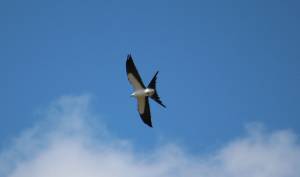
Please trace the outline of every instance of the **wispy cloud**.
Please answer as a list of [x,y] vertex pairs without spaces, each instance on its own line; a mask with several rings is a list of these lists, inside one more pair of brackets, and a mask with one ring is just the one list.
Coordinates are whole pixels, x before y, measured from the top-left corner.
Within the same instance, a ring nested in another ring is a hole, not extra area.
[[283,130],[272,132],[266,132],[256,126],[249,127],[247,135],[231,141],[215,152],[204,156],[190,154],[185,152],[179,147],[175,145],[167,145],[161,146],[149,153],[145,154],[135,152],[132,144],[128,141],[111,137],[103,125],[99,129],[99,125],[94,126],[93,119],[95,116],[90,109],[90,100],[89,96],[65,96],[52,103],[48,110],[45,112],[43,121],[38,123],[33,127],[23,132],[12,144],[9,148],[0,152],[0,176],[9,177],[129,177],[224,177],[300,177],[300,146],[297,140],[297,135],[287,130]]

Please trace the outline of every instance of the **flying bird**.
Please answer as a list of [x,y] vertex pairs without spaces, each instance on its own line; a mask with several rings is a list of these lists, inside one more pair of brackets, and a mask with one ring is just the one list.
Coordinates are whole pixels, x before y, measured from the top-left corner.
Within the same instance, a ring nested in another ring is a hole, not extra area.
[[152,128],[151,115],[149,103],[149,97],[159,104],[165,108],[167,107],[162,103],[156,89],[156,82],[158,71],[157,71],[147,87],[146,88],[144,84],[133,61],[132,56],[129,54],[127,57],[126,66],[127,76],[129,81],[133,87],[134,91],[131,95],[132,97],[136,97],[138,102],[138,111],[143,122]]

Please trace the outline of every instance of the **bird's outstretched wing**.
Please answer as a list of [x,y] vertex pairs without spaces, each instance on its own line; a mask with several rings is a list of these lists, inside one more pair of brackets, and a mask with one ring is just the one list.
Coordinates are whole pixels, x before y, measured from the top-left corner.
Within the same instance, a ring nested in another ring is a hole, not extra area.
[[152,127],[151,116],[150,108],[149,103],[148,97],[139,97],[137,98],[138,102],[138,111],[140,115],[140,116],[144,123],[151,127]]
[[136,68],[132,58],[131,55],[128,55],[126,63],[126,67],[127,75],[129,81],[132,85],[134,88],[134,90],[138,90],[145,89],[145,86]]

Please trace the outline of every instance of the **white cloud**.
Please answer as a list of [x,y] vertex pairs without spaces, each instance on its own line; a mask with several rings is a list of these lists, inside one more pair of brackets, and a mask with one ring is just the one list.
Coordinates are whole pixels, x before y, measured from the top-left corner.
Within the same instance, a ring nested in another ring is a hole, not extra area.
[[175,145],[165,145],[145,154],[135,152],[132,144],[126,140],[122,140],[111,137],[103,125],[100,127],[93,122],[95,116],[89,108],[89,104],[90,100],[89,96],[77,96],[79,97],[66,96],[51,104],[49,109],[44,116],[44,121],[39,123],[34,127],[26,131],[18,138],[14,142],[7,150],[0,151],[0,176],[9,177],[300,177],[300,146],[297,140],[297,136],[288,130],[272,132],[266,132],[254,126],[248,130],[248,134],[238,139],[233,140],[215,152],[204,156],[189,154],[185,152],[179,147]]

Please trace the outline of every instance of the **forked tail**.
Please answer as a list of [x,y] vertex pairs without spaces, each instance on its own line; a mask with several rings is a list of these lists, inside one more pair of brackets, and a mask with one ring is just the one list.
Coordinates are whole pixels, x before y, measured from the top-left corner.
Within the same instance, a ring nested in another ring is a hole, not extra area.
[[165,108],[167,107],[162,103],[162,101],[160,99],[159,95],[158,95],[156,87],[156,83],[158,71],[156,73],[150,82],[148,86],[148,88],[154,89],[154,93],[151,97],[152,99]]

